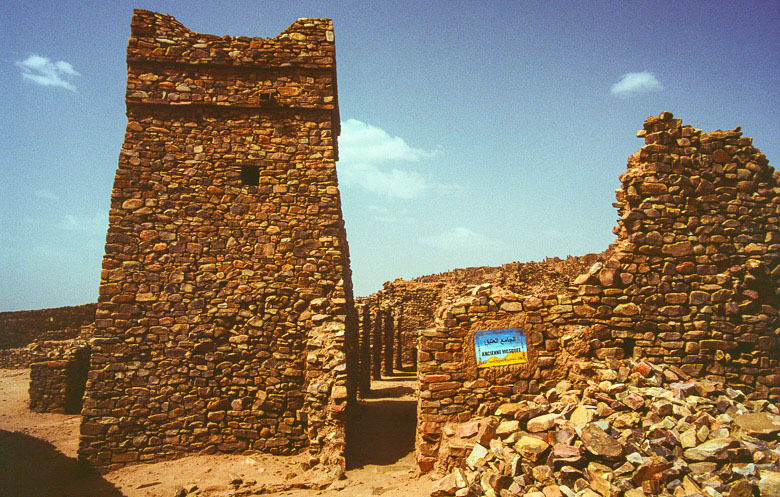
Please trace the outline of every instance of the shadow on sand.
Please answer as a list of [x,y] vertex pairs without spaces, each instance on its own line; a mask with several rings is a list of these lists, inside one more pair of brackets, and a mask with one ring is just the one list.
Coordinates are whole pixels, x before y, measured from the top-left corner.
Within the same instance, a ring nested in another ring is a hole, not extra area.
[[380,385],[373,385],[369,394],[355,406],[350,423],[351,427],[347,447],[347,469],[355,469],[370,465],[391,465],[413,452],[416,427],[416,418],[417,402],[415,391],[416,373],[403,371],[388,377],[383,377]]
[[76,460],[65,456],[49,443],[25,434],[0,430],[0,497],[124,497],[123,493],[99,475],[80,468]]
[[354,469],[369,465],[391,465],[414,450],[414,442],[416,422],[416,400],[387,399],[367,402],[362,402],[357,406],[354,419],[355,427],[352,437],[348,445],[347,462],[348,469]]

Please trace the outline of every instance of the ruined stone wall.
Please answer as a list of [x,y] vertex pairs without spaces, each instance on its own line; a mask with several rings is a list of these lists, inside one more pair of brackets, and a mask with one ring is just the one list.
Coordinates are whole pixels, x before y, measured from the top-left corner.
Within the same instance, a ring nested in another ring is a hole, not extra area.
[[552,257],[539,262],[514,262],[493,267],[484,266],[455,269],[451,271],[423,276],[410,280],[398,279],[385,283],[382,290],[368,296],[357,299],[360,304],[366,303],[373,309],[389,308],[401,318],[403,364],[414,364],[418,331],[434,327],[434,317],[437,309],[449,299],[456,298],[465,292],[470,286],[489,283],[523,295],[550,293],[565,293],[575,278],[596,262],[611,257],[613,248],[609,248],[605,253],[570,256],[564,259]]
[[37,340],[60,340],[77,337],[81,327],[94,322],[97,303],[83,305],[24,311],[0,312],[0,350],[23,347]]
[[29,389],[30,409],[37,412],[46,412],[76,414],[80,413],[89,365],[90,346],[83,342],[68,342],[54,350],[50,351],[50,357],[38,362],[33,362],[30,366],[30,384]]
[[[739,130],[702,133],[665,113],[648,119],[639,134],[647,144],[631,157],[617,194],[620,217],[614,251],[606,261],[597,263],[576,279],[571,291],[562,295],[519,296],[478,286],[473,295],[445,304],[435,329],[424,332],[420,340],[417,458],[421,469],[428,472],[446,455],[440,454],[442,430],[446,423],[460,422],[493,409],[496,405],[549,389],[555,380],[578,373],[576,358],[592,353],[601,359],[631,356],[667,366],[667,372],[682,379],[703,378],[721,382],[758,398],[780,399],[780,367],[777,353],[779,324],[777,304],[780,299],[779,174]],[[524,328],[527,339],[529,363],[477,369],[474,354],[474,331],[511,327]]]
[[780,395],[780,370],[778,366],[778,304],[780,297],[780,175],[770,166],[766,158],[739,129],[703,133],[666,113],[648,119],[638,134],[647,144],[630,157],[628,171],[621,176],[621,187],[617,192],[619,218],[615,256],[577,281],[579,294],[592,311],[592,321],[603,355],[633,355],[659,363],[674,364],[693,377],[707,377],[776,398]]
[[593,253],[580,256],[568,256],[564,259],[556,257],[548,257],[541,261],[521,262],[514,262],[492,267],[488,266],[461,268],[446,272],[418,277],[408,283],[401,280],[393,281],[393,286],[401,283],[421,285],[439,284],[448,287],[443,293],[452,296],[461,294],[471,285],[490,283],[519,294],[564,293],[570,285],[573,279],[582,273],[594,263],[611,255],[613,249],[609,247],[604,253]]
[[335,169],[339,128],[333,34],[330,19],[300,19],[275,38],[220,37],[192,32],[169,16],[136,9],[128,47],[127,128],[112,193],[91,366],[83,411],[79,457],[103,471],[130,462],[170,458],[189,452],[233,452],[249,449],[289,455],[308,447],[326,463],[343,464],[347,399],[355,388],[347,382],[348,358],[356,330],[348,252]]

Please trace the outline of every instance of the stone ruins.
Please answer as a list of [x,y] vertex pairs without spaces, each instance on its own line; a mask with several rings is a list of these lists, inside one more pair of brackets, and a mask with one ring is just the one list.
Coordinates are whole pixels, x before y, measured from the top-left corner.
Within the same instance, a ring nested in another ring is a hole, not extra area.
[[[707,378],[765,398],[780,399],[780,369],[777,334],[780,269],[780,174],[738,129],[703,133],[666,113],[647,119],[638,134],[647,144],[631,156],[617,192],[619,220],[612,255],[575,279],[568,293],[524,296],[485,285],[438,311],[436,327],[421,333],[418,356],[419,397],[417,454],[421,471],[431,471],[441,458],[440,443],[445,424],[464,421],[479,413],[490,412],[502,403],[535,396],[569,375],[575,357],[590,355],[600,358],[640,357],[656,364],[667,364],[681,378]],[[474,331],[507,328],[526,330],[528,363],[477,369],[474,351]]]
[[[486,478],[488,452],[474,458],[474,450],[506,444],[511,430],[496,430],[547,412],[550,399],[566,395],[585,406],[621,392],[613,372],[629,360],[645,380],[633,378],[637,385],[672,383],[678,395],[724,383],[734,409],[760,408],[768,403],[736,405],[737,400],[780,399],[778,343],[780,288],[780,175],[740,129],[703,133],[665,112],[647,119],[638,134],[646,144],[630,158],[617,193],[617,239],[604,253],[491,268],[472,268],[386,284],[380,293],[353,299],[349,255],[336,175],[339,125],[334,36],[330,19],[300,19],[275,38],[220,37],[192,32],[168,15],[136,10],[128,47],[127,128],[116,174],[97,306],[0,314],[0,359],[6,367],[31,367],[31,407],[42,410],[82,412],[80,459],[103,472],[130,463],[174,458],[187,453],[262,451],[280,455],[310,450],[313,462],[344,467],[354,401],[369,394],[372,380],[399,370],[416,370],[419,386],[416,452],[421,473],[467,467]],[[477,367],[475,333],[508,328],[523,330],[527,362]],[[598,376],[605,392],[576,390]],[[517,479],[517,468],[506,461],[496,474]],[[466,477],[456,471],[447,481],[459,489]],[[533,450],[535,440],[527,440],[520,450]],[[654,423],[657,411],[640,411]],[[655,390],[634,391],[650,399]],[[721,398],[706,408],[720,408]]]

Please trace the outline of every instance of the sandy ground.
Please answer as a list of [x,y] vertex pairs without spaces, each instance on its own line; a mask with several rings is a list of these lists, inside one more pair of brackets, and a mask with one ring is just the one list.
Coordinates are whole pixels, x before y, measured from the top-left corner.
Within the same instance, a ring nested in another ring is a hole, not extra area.
[[0,497],[172,497],[183,487],[202,497],[239,497],[256,495],[302,497],[357,497],[381,495],[387,497],[428,497],[434,484],[428,477],[416,477],[413,448],[415,417],[416,382],[412,373],[405,373],[373,383],[371,396],[360,403],[355,421],[358,425],[357,436],[351,441],[347,477],[322,490],[299,488],[312,483],[311,475],[301,469],[302,456],[280,457],[261,454],[189,456],[178,460],[129,466],[104,475],[84,474],[78,470],[76,462],[80,416],[30,412],[28,408],[29,370],[0,370]]

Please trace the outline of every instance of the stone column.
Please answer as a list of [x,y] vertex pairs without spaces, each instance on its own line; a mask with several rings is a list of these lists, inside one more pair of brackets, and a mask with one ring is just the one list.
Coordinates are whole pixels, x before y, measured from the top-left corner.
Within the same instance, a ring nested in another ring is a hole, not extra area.
[[364,398],[370,393],[371,371],[371,325],[370,304],[364,304],[362,311],[362,323],[359,358],[359,381],[358,386],[360,395]]
[[418,360],[419,338],[420,330],[418,329],[415,333],[412,343],[409,345],[413,348],[411,356],[412,358],[412,365],[414,370],[417,371]]
[[384,324],[384,373],[390,376],[393,372],[393,340],[394,338],[392,308],[385,309]]
[[395,368],[397,371],[401,371],[403,367],[402,358],[403,352],[402,333],[403,307],[399,308],[398,316],[396,326],[396,339]]
[[372,346],[373,350],[372,365],[372,378],[376,380],[381,380],[381,369],[382,347],[383,340],[382,335],[382,310],[377,308],[374,325]]

